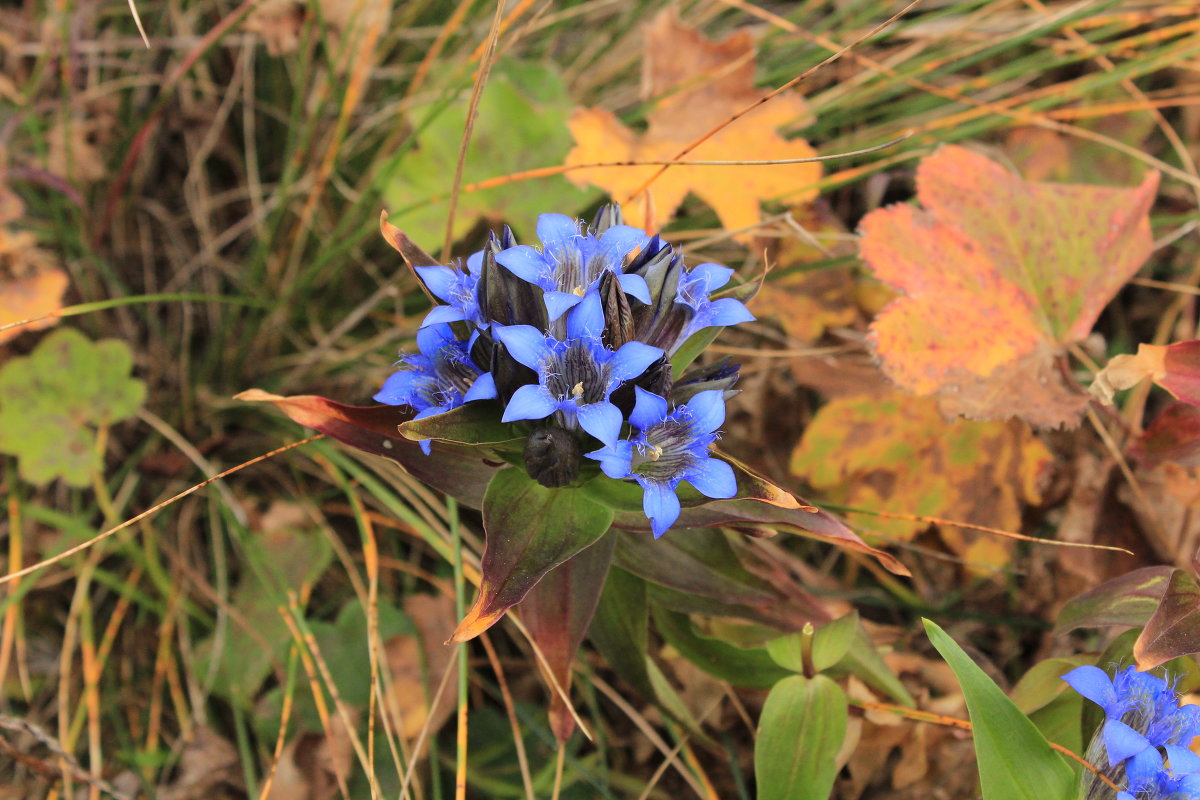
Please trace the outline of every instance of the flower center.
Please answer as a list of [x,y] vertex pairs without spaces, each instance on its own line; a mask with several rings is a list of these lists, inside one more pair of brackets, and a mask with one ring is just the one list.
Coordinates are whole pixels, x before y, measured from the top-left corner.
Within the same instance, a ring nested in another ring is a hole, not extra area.
[[543,364],[544,385],[553,398],[559,401],[571,400],[583,406],[605,401],[610,380],[608,364],[598,363],[587,342],[583,340],[571,340],[562,347],[557,347]]
[[640,440],[635,442],[631,467],[633,472],[655,480],[667,481],[681,475],[701,459],[696,453],[698,437],[686,408],[681,408],[664,420],[646,430]]

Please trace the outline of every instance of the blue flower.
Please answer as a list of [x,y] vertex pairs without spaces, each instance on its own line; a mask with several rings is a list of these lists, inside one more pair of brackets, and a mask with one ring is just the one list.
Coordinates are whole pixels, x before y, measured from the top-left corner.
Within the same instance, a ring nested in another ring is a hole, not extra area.
[[709,449],[717,437],[716,431],[725,420],[724,393],[718,389],[699,392],[686,404],[669,411],[666,399],[636,386],[636,401],[629,420],[637,432],[630,440],[622,440],[586,455],[598,461],[606,476],[617,479],[633,478],[643,489],[643,510],[649,520],[655,537],[661,537],[679,517],[681,509],[676,490],[680,482],[686,480],[705,496],[715,499],[731,498],[736,494],[736,479],[730,464],[710,456]]
[[627,342],[614,352],[601,342],[604,319],[598,292],[587,293],[566,317],[566,340],[561,341],[543,331],[528,325],[494,326],[493,334],[513,359],[536,372],[539,383],[522,385],[512,394],[501,421],[539,420],[558,413],[565,428],[572,429],[579,427],[606,445],[616,445],[623,421],[623,414],[610,400],[611,393],[623,383],[640,375],[663,355],[662,350],[637,341]]
[[713,291],[725,285],[733,274],[733,269],[713,263],[702,263],[681,275],[676,292],[676,302],[687,306],[691,311],[691,316],[680,338],[680,343],[703,328],[718,326],[730,326],[756,319],[743,303],[735,298],[724,298],[713,301],[710,296]]
[[1130,666],[1110,677],[1106,672],[1094,666],[1081,666],[1062,676],[1079,694],[1101,706],[1106,714],[1101,736],[1109,766],[1124,764],[1131,773],[1148,774],[1147,761],[1160,760],[1156,748],[1165,748],[1170,758],[1173,752],[1182,750],[1200,731],[1200,707],[1190,705],[1180,706],[1176,693],[1165,680]]
[[[470,343],[457,340],[448,324],[438,323],[420,329],[416,337],[419,353],[403,356],[401,360],[405,368],[391,375],[374,398],[378,402],[390,405],[407,405],[414,409],[416,419],[442,413],[474,400],[493,398],[497,395],[491,372],[482,372],[470,358]],[[426,440],[419,443],[426,455],[431,452],[431,443]]]
[[1117,800],[1194,800],[1200,797],[1200,756],[1183,747],[1168,744],[1165,748],[1169,767],[1155,748],[1148,748],[1130,760],[1126,766],[1127,788],[1117,793]]
[[448,305],[436,305],[422,322],[422,327],[448,322],[465,321],[481,326],[486,324],[481,312],[478,295],[480,268],[483,262],[483,250],[471,255],[467,260],[467,272],[462,271],[461,266],[415,266],[414,270],[431,293]]
[[549,318],[552,322],[577,304],[587,291],[595,288],[603,272],[614,272],[623,291],[647,305],[652,300],[644,277],[623,272],[625,256],[649,242],[645,231],[626,225],[612,225],[598,237],[581,229],[580,222],[561,214],[541,214],[537,224],[537,235],[542,244],[542,250],[526,245],[513,246],[498,253],[495,260],[518,277],[541,288]]

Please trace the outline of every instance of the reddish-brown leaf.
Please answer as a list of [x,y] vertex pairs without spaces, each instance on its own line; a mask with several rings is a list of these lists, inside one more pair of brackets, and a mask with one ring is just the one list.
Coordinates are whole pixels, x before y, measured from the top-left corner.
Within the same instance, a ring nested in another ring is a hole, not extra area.
[[863,219],[861,254],[877,276],[905,294],[882,312],[872,325],[871,339],[885,371],[900,386],[920,395],[938,395],[943,412],[981,418],[1020,417],[1038,426],[1076,425],[1087,402],[1060,364],[1066,346],[1086,338],[1104,307],[1141,266],[1153,247],[1148,214],[1158,183],[1158,173],[1148,173],[1141,185],[1132,189],[1028,182],[973,151],[951,145],[924,159],[917,172],[917,198],[921,206],[898,205],[872,212]]
[[1141,671],[1152,669],[1174,658],[1200,652],[1200,586],[1193,577],[1183,570],[1175,570],[1159,605],[1134,644],[1133,653]]
[[236,399],[252,402],[271,402],[294,421],[357,449],[396,461],[416,478],[474,508],[481,508],[486,487],[499,465],[489,466],[474,450],[434,441],[431,454],[426,457],[417,443],[402,436],[397,429],[400,424],[411,418],[411,414],[400,407],[383,405],[362,407],[346,405],[317,396],[301,395],[283,397],[252,388],[237,395]]
[[1148,378],[1166,389],[1180,401],[1200,407],[1200,340],[1190,340],[1165,346],[1139,344],[1137,355],[1124,354],[1113,357],[1095,379],[1090,391],[1106,402],[1111,402],[1115,391],[1127,389]]

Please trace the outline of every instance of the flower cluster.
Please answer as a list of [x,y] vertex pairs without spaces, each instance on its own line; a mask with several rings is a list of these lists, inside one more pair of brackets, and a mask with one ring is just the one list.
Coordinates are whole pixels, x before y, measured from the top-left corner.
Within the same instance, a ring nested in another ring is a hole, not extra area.
[[[1200,734],[1200,707],[1189,705],[1180,706],[1178,696],[1168,681],[1130,666],[1111,676],[1096,666],[1081,666],[1062,676],[1078,693],[1101,706],[1105,714],[1105,721],[1088,750],[1088,760],[1101,768],[1106,778],[1127,787],[1117,795],[1118,800],[1200,800],[1200,757],[1187,748],[1193,738]],[[1093,780],[1084,796],[1088,798],[1111,796],[1111,791],[1100,780]]]
[[530,476],[549,487],[568,486],[588,476],[585,458],[595,461],[608,478],[636,481],[643,491],[643,508],[656,536],[661,536],[681,514],[676,489],[684,480],[708,498],[734,497],[737,483],[731,465],[710,455],[738,370],[725,359],[674,378],[670,360],[690,338],[707,328],[729,326],[754,319],[740,299],[712,296],[730,281],[732,269],[707,262],[689,268],[671,245],[623,223],[617,205],[603,206],[590,227],[562,214],[543,214],[536,225],[540,247],[518,244],[507,228],[460,265],[414,267],[429,292],[443,303],[430,310],[417,337],[418,354],[401,357],[402,370],[391,376],[374,399],[386,404],[411,406],[419,417],[442,413],[474,400],[497,399],[502,406],[502,422],[522,424],[528,431],[523,460]]

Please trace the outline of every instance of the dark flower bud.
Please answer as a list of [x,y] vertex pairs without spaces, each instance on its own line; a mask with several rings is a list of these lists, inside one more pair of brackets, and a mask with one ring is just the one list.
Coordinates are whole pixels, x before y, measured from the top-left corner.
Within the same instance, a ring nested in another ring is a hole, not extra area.
[[676,405],[685,404],[698,393],[709,390],[721,390],[725,399],[729,400],[739,392],[733,388],[739,378],[740,365],[732,363],[730,357],[724,357],[709,364],[700,366],[688,371],[672,386],[670,400]]
[[572,433],[559,426],[551,426],[533,431],[527,439],[524,451],[524,463],[528,475],[547,488],[560,488],[568,485],[575,481],[579,474],[581,462],[581,450],[579,442]]
[[592,235],[599,236],[613,226],[624,224],[623,215],[619,205],[615,203],[607,203],[599,208],[595,216],[591,226]]
[[541,288],[518,278],[496,261],[496,254],[516,244],[510,229],[506,228],[501,238],[491,232],[483,250],[483,259],[478,287],[479,303],[486,320],[504,325],[528,324],[538,327],[544,327],[547,321]]
[[623,416],[628,417],[632,411],[636,402],[636,386],[666,399],[671,391],[672,379],[672,370],[670,360],[665,355],[645,369],[644,373],[633,380],[624,384],[614,391],[611,396],[611,402],[622,412]]
[[488,331],[478,331],[473,341],[470,341],[469,354],[473,362],[484,372],[491,372],[494,344],[493,339]]
[[599,290],[605,322],[605,327],[602,333],[602,340],[611,350],[616,350],[633,338],[634,328],[632,313],[628,297],[620,285],[615,272],[604,272],[599,283]]
[[535,371],[512,358],[502,343],[494,342],[491,363],[493,377],[499,398],[506,404],[520,387],[527,384],[535,384],[539,383],[539,377]]

